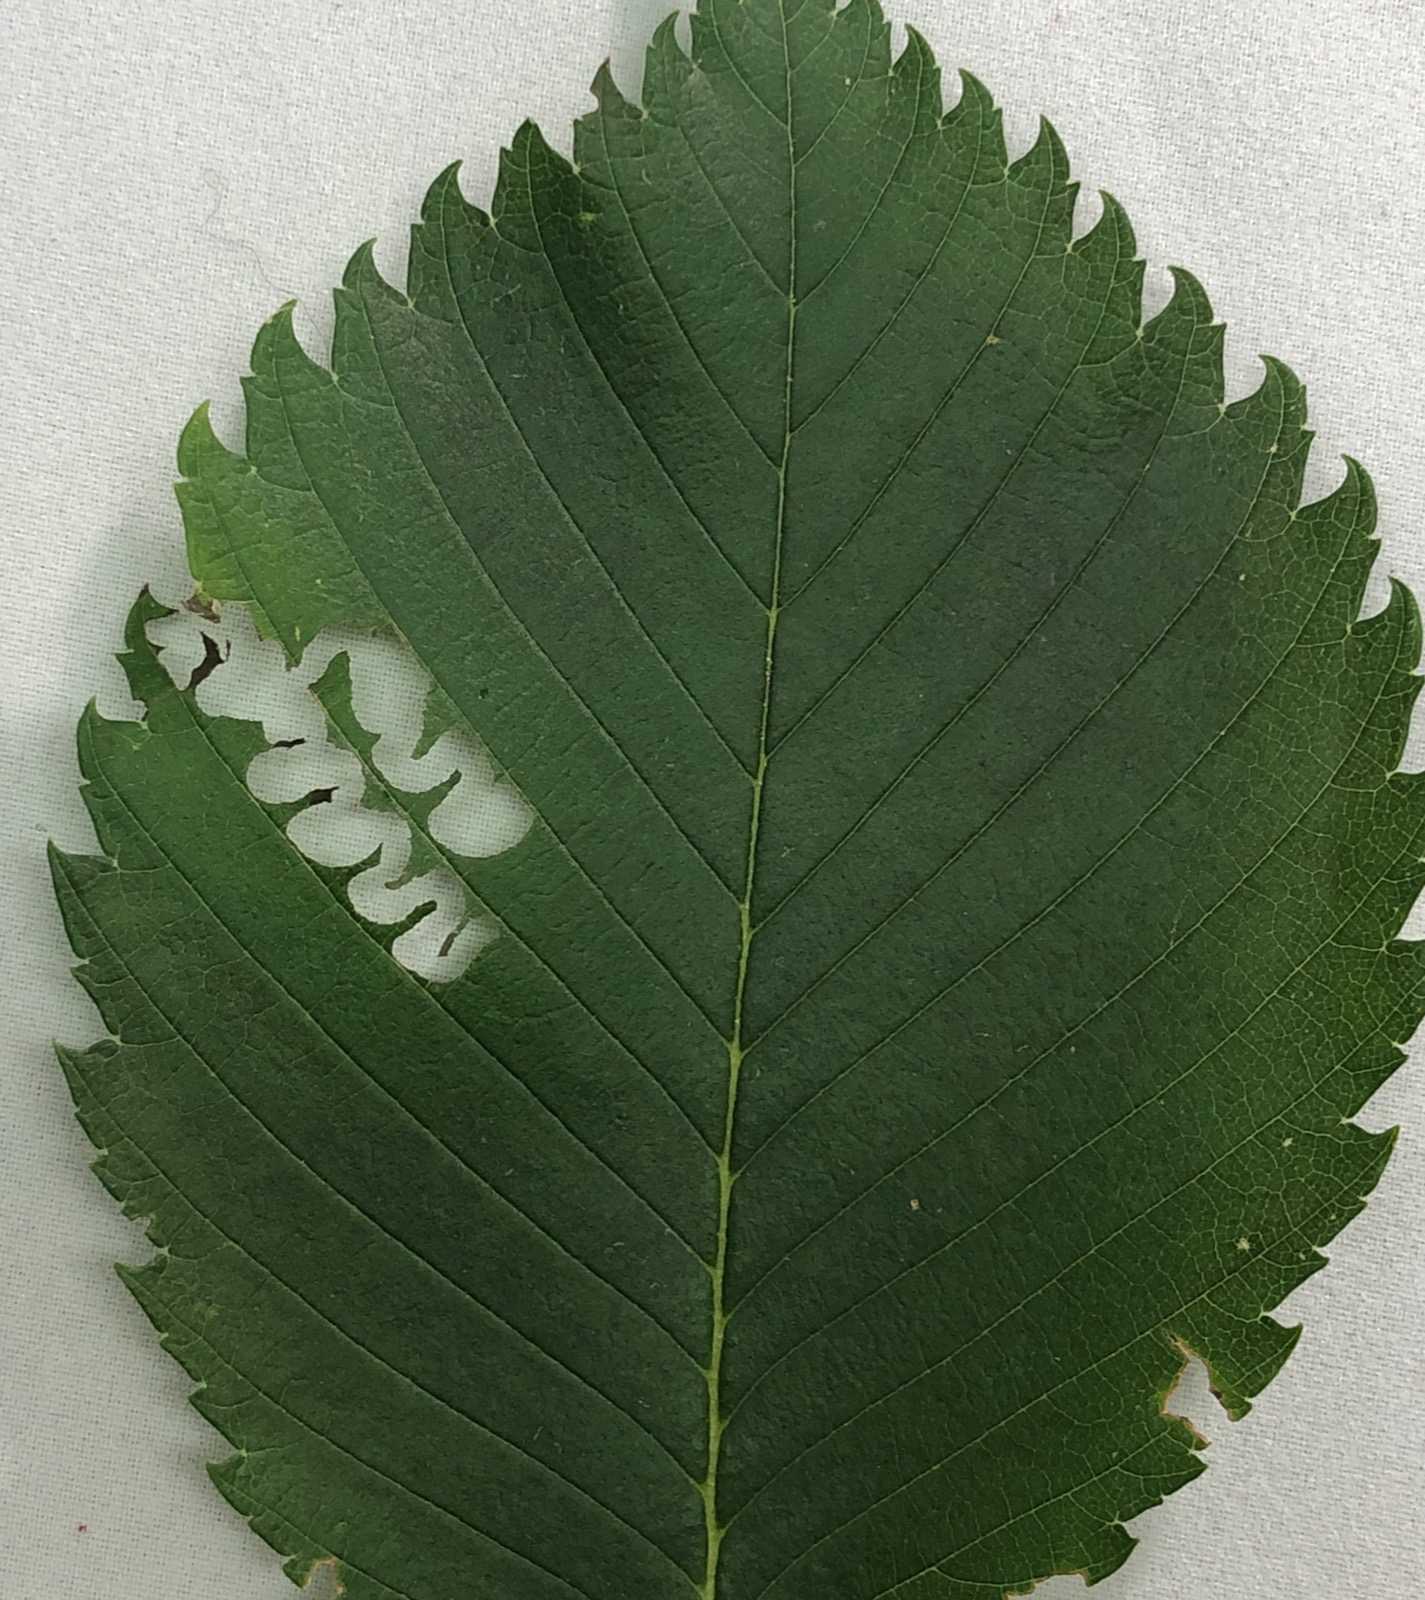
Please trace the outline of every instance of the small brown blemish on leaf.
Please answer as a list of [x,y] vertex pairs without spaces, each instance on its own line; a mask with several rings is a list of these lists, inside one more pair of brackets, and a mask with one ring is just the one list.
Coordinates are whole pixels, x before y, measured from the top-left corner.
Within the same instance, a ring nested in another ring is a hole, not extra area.
[[305,744],[306,740],[302,737],[291,738],[278,740],[274,742],[272,747],[278,749],[290,749]]
[[456,927],[451,929],[442,942],[438,951],[438,956],[443,958],[449,955],[453,947],[460,929]]
[[307,803],[312,806],[329,803],[333,800],[336,791],[333,786],[311,790],[305,798]]
[[207,621],[216,623],[219,619],[219,613],[215,604],[196,591],[182,602],[183,608]]

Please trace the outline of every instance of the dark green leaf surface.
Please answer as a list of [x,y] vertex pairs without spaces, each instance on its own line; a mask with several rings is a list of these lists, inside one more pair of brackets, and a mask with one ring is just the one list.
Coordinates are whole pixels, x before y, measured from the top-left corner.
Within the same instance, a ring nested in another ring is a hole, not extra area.
[[1218,325],[1191,277],[1145,325],[1130,225],[1114,202],[1075,240],[1075,188],[1052,130],[1011,163],[988,94],[970,78],[947,113],[930,50],[914,33],[898,60],[872,0],[702,0],[686,54],[670,21],[653,38],[641,108],[601,75],[570,164],[527,125],[513,142],[488,219],[443,174],[415,228],[404,294],[359,251],[340,290],[330,371],[303,353],[285,311],[257,339],[241,456],[195,417],[180,451],[191,564],[206,597],[245,604],[295,658],[327,624],[353,623],[403,640],[434,681],[429,730],[473,735],[535,812],[523,843],[479,860],[438,845],[426,826],[437,795],[407,795],[379,774],[340,659],[318,685],[334,733],[368,768],[368,802],[410,819],[421,859],[443,858],[500,934],[448,985],[413,976],[346,898],[347,873],[312,865],[243,780],[264,741],[254,724],[208,717],[162,670],[135,610],[125,659],[144,721],[83,720],[80,749],[103,857],[55,857],[69,930],[113,1037],[64,1062],[104,1180],[160,1247],[128,1280],[235,1452],[213,1476],[298,1576],[331,1555],[353,1600],[991,1600],[1054,1572],[1109,1573],[1132,1547],[1121,1524],[1200,1471],[1194,1434],[1161,1407],[1188,1351],[1201,1354],[1234,1415],[1275,1375],[1296,1336],[1269,1315],[1374,1186],[1391,1143],[1348,1120],[1397,1063],[1422,1010],[1420,950],[1394,938],[1423,882],[1421,780],[1398,774],[1420,640],[1409,596],[1357,620],[1374,546],[1370,483],[1354,464],[1326,501],[1298,507],[1308,440],[1301,386],[1275,362],[1252,397],[1224,407]]

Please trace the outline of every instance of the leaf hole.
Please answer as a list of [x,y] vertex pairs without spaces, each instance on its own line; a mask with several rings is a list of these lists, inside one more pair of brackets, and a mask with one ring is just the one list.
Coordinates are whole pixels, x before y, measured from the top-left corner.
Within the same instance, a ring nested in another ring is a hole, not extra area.
[[1037,1581],[1027,1588],[1006,1591],[1005,1600],[1026,1600],[1030,1595],[1036,1600],[1065,1600],[1072,1595],[1081,1595],[1088,1582],[1087,1575],[1081,1572],[1053,1574]]
[[497,924],[475,903],[464,879],[465,863],[505,852],[521,841],[533,820],[529,806],[463,728],[442,725],[429,709],[431,682],[407,648],[393,640],[350,629],[325,629],[292,665],[278,641],[261,638],[246,607],[225,606],[218,622],[182,609],[150,623],[149,637],[175,684],[190,685],[204,714],[258,722],[269,745],[251,761],[245,776],[253,796],[268,805],[299,807],[286,823],[287,837],[308,859],[325,868],[358,868],[346,887],[352,907],[365,921],[384,926],[410,922],[391,945],[397,962],[430,981],[452,981],[498,934]]
[[190,693],[196,691],[207,678],[227,659],[217,641],[205,630],[201,635],[203,646],[203,655],[190,672],[186,687]]
[[338,1600],[347,1592],[339,1577],[339,1564],[335,1558],[327,1557],[314,1563],[310,1569],[301,1591],[306,1600]]
[[1198,1448],[1205,1448],[1210,1442],[1206,1429],[1227,1410],[1220,1392],[1214,1384],[1210,1368],[1202,1356],[1181,1339],[1175,1337],[1171,1342],[1182,1358],[1182,1366],[1160,1402],[1160,1409],[1165,1417],[1178,1419],[1186,1423],[1198,1441]]

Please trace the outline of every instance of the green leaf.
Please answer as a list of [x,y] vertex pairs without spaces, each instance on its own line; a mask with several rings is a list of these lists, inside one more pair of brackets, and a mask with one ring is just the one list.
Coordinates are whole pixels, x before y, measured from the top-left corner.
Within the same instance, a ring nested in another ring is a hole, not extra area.
[[931,51],[914,32],[898,58],[873,0],[702,0],[685,53],[671,19],[652,40],[641,108],[601,75],[570,164],[527,124],[513,141],[488,219],[442,174],[415,228],[404,294],[359,251],[340,290],[330,371],[300,349],[286,310],[260,332],[248,381],[246,452],[225,448],[200,410],[182,440],[180,494],[201,595],[245,607],[294,660],[336,624],[399,640],[432,679],[426,741],[454,730],[531,808],[522,841],[494,855],[463,854],[436,822],[443,789],[411,794],[384,772],[340,654],[316,684],[336,741],[362,768],[368,806],[410,822],[413,873],[440,864],[490,938],[449,982],[416,976],[347,896],[351,872],[309,860],[287,831],[304,805],[259,801],[245,779],[266,738],[173,685],[145,632],[163,608],[140,600],[124,657],[144,721],[83,720],[80,751],[103,857],[54,857],[69,932],[113,1037],[64,1061],[103,1179],[159,1246],[127,1280],[235,1451],[213,1477],[298,1577],[333,1557],[350,1600],[991,1600],[1057,1571],[1102,1578],[1132,1547],[1122,1524],[1200,1471],[1199,1439],[1163,1402],[1193,1352],[1235,1416],[1280,1368],[1297,1335],[1270,1316],[1374,1186],[1391,1144],[1348,1120],[1397,1064],[1423,1009],[1420,947],[1395,938],[1423,882],[1421,779],[1396,772],[1415,690],[1420,629],[1407,593],[1360,621],[1375,508],[1363,470],[1303,508],[1304,393],[1275,361],[1251,397],[1223,405],[1220,328],[1191,276],[1146,324],[1130,225],[1114,201],[1075,239],[1075,187],[1052,129],[1011,163],[989,95],[970,77],[947,113]]

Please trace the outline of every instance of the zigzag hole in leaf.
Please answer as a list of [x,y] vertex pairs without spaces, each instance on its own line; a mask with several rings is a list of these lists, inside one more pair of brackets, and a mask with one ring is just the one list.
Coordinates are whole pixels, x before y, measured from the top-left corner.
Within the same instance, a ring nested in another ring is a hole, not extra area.
[[[149,624],[149,635],[174,683],[193,690],[202,712],[261,723],[269,745],[248,767],[247,785],[264,804],[298,808],[285,825],[289,839],[309,860],[329,868],[358,868],[348,886],[351,903],[361,917],[384,927],[417,918],[393,941],[392,954],[403,966],[432,982],[453,981],[497,935],[496,924],[475,907],[450,858],[478,859],[507,851],[523,838],[533,820],[529,806],[509,783],[498,778],[488,757],[461,732],[448,728],[433,732],[427,704],[432,685],[403,645],[351,629],[325,629],[292,665],[277,641],[261,639],[246,608],[230,604],[215,618],[211,608],[181,608]],[[350,739],[342,732],[342,709],[350,713]]]

